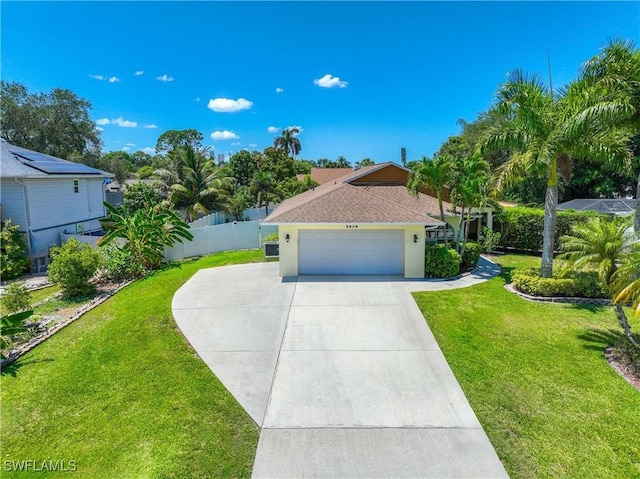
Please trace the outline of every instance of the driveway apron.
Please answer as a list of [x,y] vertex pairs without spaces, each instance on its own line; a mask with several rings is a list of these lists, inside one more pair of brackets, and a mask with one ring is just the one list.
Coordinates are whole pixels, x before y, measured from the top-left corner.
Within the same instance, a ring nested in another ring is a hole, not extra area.
[[290,281],[279,279],[276,263],[233,266],[200,271],[176,293],[172,304],[176,321],[193,347],[262,429],[252,475],[257,478],[312,477],[343,478],[404,477],[419,478],[499,478],[508,477],[493,448],[464,395],[409,291],[463,287],[488,279],[499,270],[484,260],[476,275],[449,282],[409,281],[396,277],[300,277]]

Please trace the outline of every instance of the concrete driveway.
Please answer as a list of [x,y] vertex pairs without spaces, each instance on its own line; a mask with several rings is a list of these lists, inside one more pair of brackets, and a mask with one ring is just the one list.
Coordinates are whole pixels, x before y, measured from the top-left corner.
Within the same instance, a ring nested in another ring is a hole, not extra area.
[[498,268],[484,260],[478,273],[455,281],[414,281],[393,277],[302,277],[286,282],[278,276],[278,263],[240,265],[198,271],[173,297],[173,313],[177,323],[197,352],[262,429],[252,475],[257,478],[312,477],[343,478],[404,477],[445,478],[501,478],[508,477],[494,450],[465,397],[409,291],[445,289],[472,285],[497,274]]

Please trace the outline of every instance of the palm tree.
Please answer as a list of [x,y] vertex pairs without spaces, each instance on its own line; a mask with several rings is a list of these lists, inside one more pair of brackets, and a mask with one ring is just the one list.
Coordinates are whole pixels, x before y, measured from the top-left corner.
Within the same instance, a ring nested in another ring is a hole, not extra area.
[[267,216],[269,212],[268,208],[271,203],[279,201],[282,197],[282,195],[274,178],[271,172],[258,171],[255,174],[249,187],[249,192],[256,201],[259,207],[264,206]]
[[634,316],[640,317],[640,242],[636,242],[632,247],[632,249],[618,268],[613,277],[614,286],[618,292],[614,299],[615,304],[626,304],[630,303],[634,311]]
[[[418,162],[413,165],[407,183],[407,188],[411,194],[416,195],[423,189],[426,188],[434,191],[438,202],[440,213],[440,220],[446,225],[443,204],[442,192],[443,188],[449,184],[452,179],[451,157],[441,156],[433,159],[424,157]],[[445,230],[445,245],[448,245],[447,235]]]
[[175,166],[175,171],[165,170],[160,170],[156,172],[164,181],[168,192],[168,201],[179,208],[183,208],[188,222],[194,221],[197,217],[205,215],[213,211],[229,211],[231,204],[230,198],[234,180],[224,175],[224,170],[216,166],[214,160],[207,155],[209,149],[199,150],[189,147],[175,149],[170,153],[171,159]]
[[463,255],[466,247],[471,219],[472,208],[483,208],[489,202],[490,166],[479,154],[475,154],[453,165],[451,188],[451,201],[456,208],[460,206],[459,221],[459,226],[456,238],[456,248],[461,255]]
[[[640,133],[640,49],[636,49],[633,41],[612,40],[600,53],[587,62],[583,68],[583,77],[585,82],[603,87],[609,94],[629,101],[633,106],[635,113],[626,124],[631,130],[632,136],[638,137]],[[634,228],[636,235],[640,236],[640,170],[639,170],[636,193],[637,200],[634,221]]]
[[290,127],[282,130],[282,134],[274,140],[274,145],[276,148],[280,148],[286,151],[291,157],[295,159],[295,156],[300,153],[301,149],[301,144],[299,140],[296,135],[300,134],[299,133],[299,129],[295,127]]
[[[625,301],[634,297],[633,289],[637,289],[635,299],[639,300],[640,280],[636,280],[639,284],[632,288],[632,281],[622,296],[616,292],[633,274],[633,270],[640,273],[640,266],[633,263],[631,256],[633,236],[628,234],[631,225],[627,218],[617,218],[611,221],[596,218],[592,218],[586,223],[572,225],[572,235],[561,236],[561,244],[564,252],[557,257],[566,260],[577,270],[588,270],[595,267],[598,271],[598,276],[601,282],[606,285],[615,301],[614,307],[618,321],[629,341],[637,347],[640,347],[632,336],[631,329],[622,306]],[[620,273],[617,266],[622,263],[626,264],[625,269]],[[635,261],[638,261],[640,249],[636,248]]]
[[545,175],[547,179],[544,223],[541,277],[553,277],[553,255],[558,197],[558,174],[569,181],[573,158],[586,158],[621,165],[631,160],[628,138],[623,131],[611,127],[629,118],[634,110],[628,101],[603,95],[603,87],[585,82],[574,82],[566,89],[556,94],[535,76],[528,77],[517,70],[499,91],[496,109],[498,122],[489,131],[482,150],[511,150],[510,158],[498,169],[498,188],[504,187],[527,175]]

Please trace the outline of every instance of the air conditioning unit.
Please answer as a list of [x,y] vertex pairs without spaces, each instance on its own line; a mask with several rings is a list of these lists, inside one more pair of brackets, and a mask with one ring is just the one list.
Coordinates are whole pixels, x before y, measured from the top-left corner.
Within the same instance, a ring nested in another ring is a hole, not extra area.
[[275,241],[265,241],[263,247],[264,247],[264,251],[265,257],[279,257],[279,242]]

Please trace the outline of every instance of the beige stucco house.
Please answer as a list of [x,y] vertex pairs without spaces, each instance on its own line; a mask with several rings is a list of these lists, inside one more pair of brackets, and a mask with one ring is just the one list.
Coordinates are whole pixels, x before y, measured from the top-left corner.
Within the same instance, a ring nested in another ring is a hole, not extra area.
[[[424,247],[427,236],[434,237],[437,231],[445,231],[444,224],[439,218],[439,207],[435,197],[423,193],[413,196],[406,189],[409,170],[392,162],[388,162],[348,172],[311,190],[284,201],[263,223],[279,226],[280,275],[284,277],[320,274],[343,275],[367,274],[402,275],[407,278],[424,278]],[[449,203],[445,203],[446,221],[453,229],[457,228],[457,220]]]

